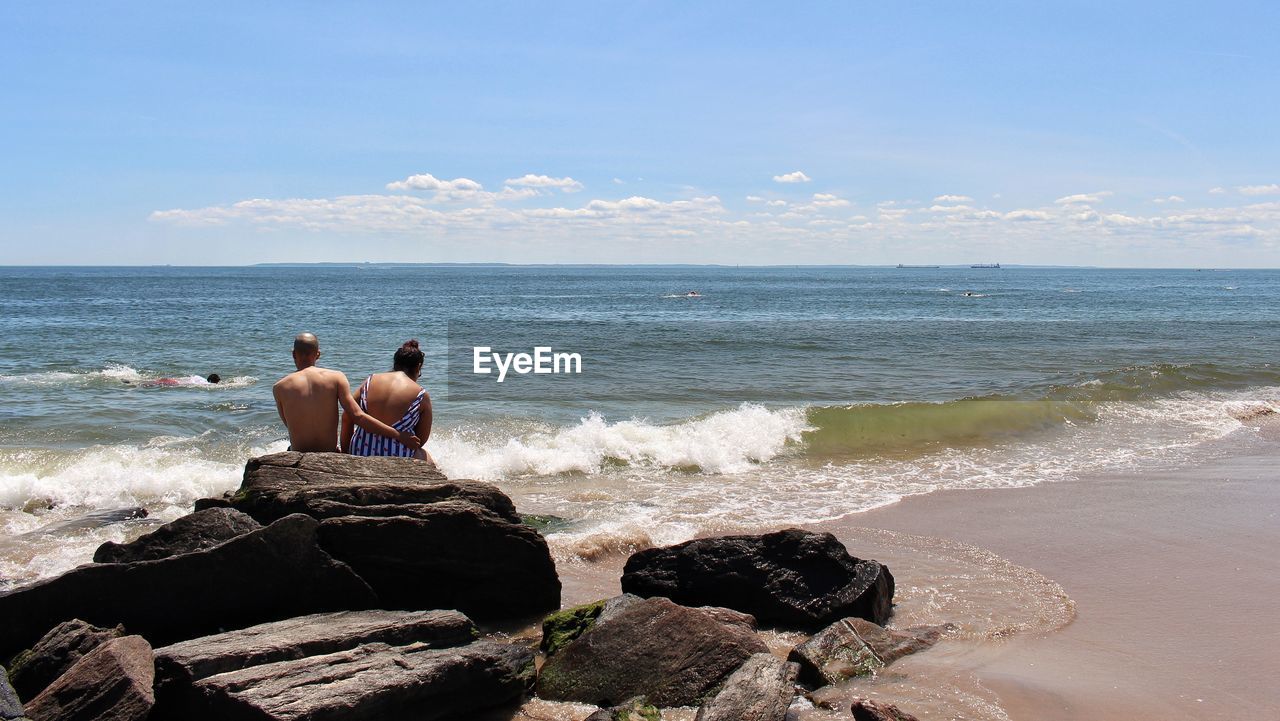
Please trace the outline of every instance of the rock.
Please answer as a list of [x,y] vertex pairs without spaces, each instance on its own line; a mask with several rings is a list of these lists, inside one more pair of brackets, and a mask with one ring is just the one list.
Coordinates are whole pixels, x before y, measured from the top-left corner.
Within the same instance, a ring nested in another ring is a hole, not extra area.
[[318,520],[296,514],[210,549],[163,559],[123,564],[98,564],[79,567],[60,576],[0,594],[0,656],[30,646],[46,630],[67,619],[79,618],[104,627],[122,623],[128,630],[163,644],[264,622],[324,611],[371,608],[378,605],[376,595],[351,569],[322,551],[317,542]]
[[839,683],[853,677],[870,675],[904,656],[927,648],[936,643],[951,626],[919,626],[900,631],[888,630],[858,617],[838,621],[794,648],[788,658],[800,665],[802,681],[817,686]]
[[363,721],[426,721],[471,718],[474,712],[515,701],[527,690],[535,673],[534,654],[529,648],[483,641],[456,648],[431,649],[421,644],[396,647],[376,643],[334,653],[262,665],[209,677],[195,685],[204,702],[185,721]]
[[195,512],[160,527],[127,544],[105,543],[97,549],[93,560],[98,563],[120,563],[159,559],[211,548],[223,542],[261,528],[261,524],[245,514],[226,507]]
[[[265,524],[292,513],[305,513],[319,519],[352,514],[353,508],[387,506],[394,508],[412,504],[429,504],[447,500],[466,500],[486,508],[504,519],[518,523],[520,519],[511,500],[494,485],[470,480],[450,481],[431,464],[409,459],[382,457],[360,457],[336,453],[307,453],[285,452],[252,459],[247,463],[242,486],[230,499],[231,505]],[[389,515],[385,513],[367,512],[361,515]]]
[[9,683],[9,678],[4,668],[0,666],[0,721],[25,721],[24,709],[17,694]]
[[20,537],[49,536],[58,536],[100,528],[118,523],[146,518],[149,512],[143,507],[128,507],[94,511],[77,517],[48,524],[35,530],[20,534]]
[[420,515],[381,517],[350,516],[324,519],[319,530],[320,545],[335,558],[346,563],[378,593],[384,607],[413,609],[452,608],[482,619],[522,617],[560,607],[560,583],[545,539],[534,529],[498,515],[475,503],[454,500],[419,506]]
[[661,721],[660,711],[655,707],[646,703],[642,697],[636,697],[616,706],[599,710],[591,714],[583,721]]
[[699,709],[695,721],[785,721],[787,711],[795,695],[795,683],[799,669],[796,664],[784,661],[768,653],[754,655],[727,679],[724,685],[716,695]]
[[140,636],[125,636],[106,641],[78,661],[52,684],[26,705],[26,713],[34,721],[144,721],[154,706],[153,690],[154,666],[151,646]]
[[36,642],[33,647],[16,655],[10,664],[9,679],[20,698],[32,699],[52,683],[85,655],[112,638],[125,636],[124,627],[100,628],[78,619],[74,619],[57,625]]
[[652,598],[630,604],[607,618],[598,618],[593,626],[546,660],[538,680],[538,695],[545,699],[580,701],[606,707],[641,695],[650,703],[661,707],[695,705],[703,700],[752,655],[768,651],[757,635],[738,625],[724,625],[704,611],[677,605],[666,598]]
[[721,606],[752,614],[763,623],[803,629],[817,629],[844,617],[857,616],[883,624],[891,614],[894,583],[889,569],[874,561],[853,558],[833,535],[793,529],[767,534],[700,539],[669,547],[649,549],[633,554],[626,563],[622,580],[622,591],[647,597],[662,596],[689,606]]
[[738,625],[750,631],[757,631],[757,623],[755,617],[750,614],[738,611],[728,608],[713,606],[700,606],[698,609],[710,615],[714,618],[722,623],[729,625]]
[[604,608],[606,601],[600,600],[595,602],[581,605],[555,612],[545,617],[542,624],[542,639],[540,643],[540,650],[549,657],[561,648],[582,635],[594,625]]
[[858,697],[852,701],[851,712],[855,721],[919,721],[916,717],[901,710],[895,705]]
[[455,611],[400,611],[368,610],[315,614],[194,639],[156,649],[156,689],[160,698],[184,694],[194,683],[214,675],[265,664],[298,659],[352,649],[367,643],[382,643],[397,646],[419,643],[430,649],[467,645],[479,635],[469,618]]

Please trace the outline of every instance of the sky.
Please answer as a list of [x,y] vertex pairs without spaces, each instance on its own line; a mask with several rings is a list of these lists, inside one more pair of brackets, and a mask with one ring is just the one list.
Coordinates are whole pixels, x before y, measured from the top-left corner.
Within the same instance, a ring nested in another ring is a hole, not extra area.
[[863,264],[1008,263],[1165,267],[1280,267],[1280,4],[1264,2],[910,2],[208,3],[0,3],[0,264],[236,264],[313,261],[583,263]]

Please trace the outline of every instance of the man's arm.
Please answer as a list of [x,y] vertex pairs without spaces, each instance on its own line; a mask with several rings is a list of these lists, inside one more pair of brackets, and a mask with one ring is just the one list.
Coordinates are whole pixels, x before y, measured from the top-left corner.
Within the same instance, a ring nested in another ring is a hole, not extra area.
[[273,385],[273,395],[279,416],[282,422],[288,428],[288,422],[285,416],[284,410],[281,397],[281,389],[279,384]]
[[335,371],[338,379],[338,395],[344,414],[349,414],[353,422],[366,430],[397,441],[409,448],[416,450],[420,448],[422,444],[418,437],[411,433],[398,431],[361,410],[352,396],[347,378],[344,374]]

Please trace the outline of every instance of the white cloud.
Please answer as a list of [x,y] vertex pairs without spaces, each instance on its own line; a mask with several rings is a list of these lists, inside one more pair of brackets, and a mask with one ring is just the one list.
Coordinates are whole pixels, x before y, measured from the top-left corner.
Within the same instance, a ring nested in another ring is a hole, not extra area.
[[625,185],[626,181],[616,177],[612,179],[612,183],[619,185]]
[[779,199],[767,201],[766,205],[772,207],[784,207],[788,205],[787,201]]
[[1019,209],[1003,214],[1003,219],[1016,222],[1039,221],[1048,221],[1052,219],[1051,215],[1044,211],[1025,209]]
[[1176,203],[1184,203],[1185,199],[1176,195],[1169,195],[1171,196],[1156,198],[1151,201],[1157,204]]
[[1093,193],[1086,193],[1070,195],[1056,199],[1055,204],[1062,205],[1099,203],[1104,198],[1112,195],[1112,191],[1101,191]]
[[811,178],[801,171],[796,171],[780,175],[773,176],[773,181],[780,183],[804,183],[811,182]]
[[1263,185],[1240,186],[1236,188],[1239,193],[1250,196],[1275,195],[1280,195],[1280,184],[1269,184]]
[[749,202],[756,203],[760,203],[765,201],[764,197],[753,195],[748,195],[745,199]]
[[519,178],[509,179],[504,181],[505,186],[536,188],[559,189],[564,192],[576,192],[582,190],[584,186],[581,182],[575,180],[570,177],[556,178],[544,175],[527,174]]
[[946,194],[937,196],[933,200],[934,203],[951,203],[955,204],[972,202],[974,198],[963,195],[957,195]]
[[459,178],[452,180],[445,180],[439,179],[429,173],[412,175],[404,180],[391,182],[386,185],[386,189],[395,191],[418,190],[445,192],[476,192],[482,190],[481,183],[465,178]]
[[1207,191],[1211,194],[1217,195],[1226,194],[1227,190],[1222,187],[1214,187]]
[[812,197],[813,205],[819,207],[846,207],[850,205],[850,201],[833,194],[825,193],[815,193]]

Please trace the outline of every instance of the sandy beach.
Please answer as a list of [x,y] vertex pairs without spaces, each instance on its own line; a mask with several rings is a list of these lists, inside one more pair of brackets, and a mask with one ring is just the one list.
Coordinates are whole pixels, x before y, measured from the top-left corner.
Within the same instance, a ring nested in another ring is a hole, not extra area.
[[[1280,561],[1273,552],[1280,540],[1280,490],[1273,455],[1255,455],[1216,461],[1167,473],[1106,477],[1018,489],[944,492],[911,498],[893,506],[847,518],[829,528],[844,539],[856,539],[865,527],[947,538],[983,547],[1017,564],[1033,568],[1060,584],[1075,604],[1075,619],[1060,630],[1015,636],[1006,642],[972,643],[971,651],[942,664],[959,673],[970,673],[997,697],[1010,718],[1046,721],[1062,719],[1273,718],[1280,716],[1280,691],[1273,682],[1280,669],[1280,624],[1276,622],[1274,600],[1280,592]],[[893,566],[900,579],[912,577],[909,558]]]

